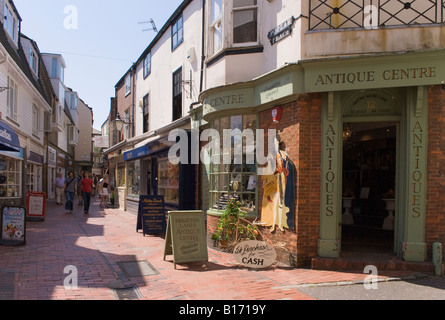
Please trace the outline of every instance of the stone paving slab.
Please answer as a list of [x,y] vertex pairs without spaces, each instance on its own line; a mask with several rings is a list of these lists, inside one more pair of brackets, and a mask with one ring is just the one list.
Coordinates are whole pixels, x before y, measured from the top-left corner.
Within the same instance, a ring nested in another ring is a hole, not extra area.
[[[238,265],[232,255],[209,248],[209,261],[206,267],[201,263],[179,264],[175,270],[172,256],[163,259],[165,241],[162,237],[150,236],[143,236],[141,232],[136,232],[136,215],[114,208],[100,208],[98,198],[93,198],[90,214],[84,215],[82,206],[76,207],[73,214],[66,213],[63,207],[49,200],[47,204],[46,220],[42,222],[27,222],[27,244],[19,247],[0,247],[0,300],[117,300],[116,289],[122,289],[136,287],[140,300],[303,300],[313,299],[298,290],[299,286],[310,285],[337,285],[363,282],[370,275],[352,271],[325,271],[305,269],[290,269],[276,266],[265,270],[249,270]],[[147,261],[157,272],[130,273],[120,268],[123,262]],[[399,272],[389,272],[379,275],[381,281],[413,276],[412,272],[403,271]]]

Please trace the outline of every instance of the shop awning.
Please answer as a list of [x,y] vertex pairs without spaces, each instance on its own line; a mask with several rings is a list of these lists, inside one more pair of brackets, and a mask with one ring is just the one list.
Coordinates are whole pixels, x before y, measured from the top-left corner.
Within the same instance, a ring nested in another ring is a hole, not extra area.
[[7,151],[20,152],[21,148],[20,147],[20,143],[19,138],[16,132],[8,125],[2,121],[0,121],[0,150]]

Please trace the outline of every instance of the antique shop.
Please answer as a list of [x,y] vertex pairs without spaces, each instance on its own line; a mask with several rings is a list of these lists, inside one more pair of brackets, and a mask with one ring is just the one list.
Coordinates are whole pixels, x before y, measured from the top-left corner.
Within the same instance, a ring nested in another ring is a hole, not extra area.
[[[263,164],[203,164],[201,175],[201,200],[203,209],[207,212],[209,234],[213,231],[228,198],[240,200],[252,219],[260,226],[263,237],[270,243],[282,245],[294,255],[298,266],[308,265],[316,257],[329,259],[366,253],[378,253],[388,258],[397,257],[406,262],[418,262],[431,261],[433,242],[445,242],[445,232],[440,227],[445,221],[445,212],[441,204],[445,201],[443,168],[445,164],[445,146],[442,139],[445,129],[445,50],[434,50],[416,53],[373,55],[302,61],[285,66],[254,80],[210,89],[201,94],[202,107],[192,111],[192,126],[201,130],[209,128],[217,130],[254,128],[265,131],[267,136],[270,129],[276,129],[276,145],[286,153],[287,175],[281,203],[276,203],[273,192],[267,186],[271,175],[258,174]],[[275,143],[269,139],[264,139],[265,144]]]

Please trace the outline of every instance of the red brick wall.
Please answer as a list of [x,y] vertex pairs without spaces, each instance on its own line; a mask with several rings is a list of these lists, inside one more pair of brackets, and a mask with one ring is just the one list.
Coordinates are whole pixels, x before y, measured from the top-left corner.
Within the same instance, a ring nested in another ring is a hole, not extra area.
[[431,245],[435,242],[441,242],[445,247],[445,89],[441,86],[429,86],[428,105],[429,120],[428,139],[428,157],[427,162],[428,170],[427,185],[428,183],[427,194],[426,233],[425,237],[428,247],[428,252],[429,260],[431,257]]
[[[295,220],[296,230],[287,230],[283,232],[278,229],[271,233],[269,228],[263,228],[261,232],[266,240],[274,244],[281,243],[293,254],[296,259],[297,266],[305,266],[310,263],[310,259],[317,255],[317,243],[319,236],[320,214],[321,134],[321,94],[300,95],[296,101],[283,105],[283,115],[279,124],[272,123],[271,108],[260,113],[260,129],[275,129],[287,146],[289,158],[294,162],[296,169]],[[261,213],[261,201],[263,192],[260,178],[259,183],[259,213]]]

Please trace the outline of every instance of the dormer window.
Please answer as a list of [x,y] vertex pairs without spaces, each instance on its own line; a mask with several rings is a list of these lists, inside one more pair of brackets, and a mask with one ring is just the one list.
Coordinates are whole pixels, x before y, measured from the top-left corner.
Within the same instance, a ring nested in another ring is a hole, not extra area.
[[38,73],[38,58],[35,52],[35,51],[31,45],[30,50],[30,61],[29,59],[30,66],[33,71],[37,76]]
[[9,8],[7,4],[5,2],[4,19],[4,27],[13,42],[17,45],[18,31],[17,33],[18,27],[18,19],[14,16],[13,11]]

